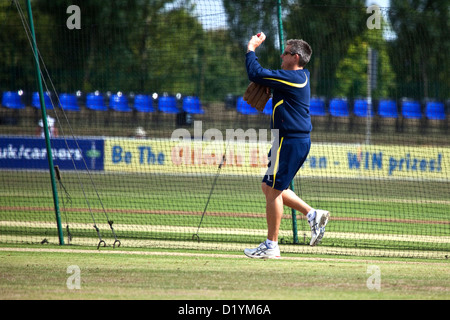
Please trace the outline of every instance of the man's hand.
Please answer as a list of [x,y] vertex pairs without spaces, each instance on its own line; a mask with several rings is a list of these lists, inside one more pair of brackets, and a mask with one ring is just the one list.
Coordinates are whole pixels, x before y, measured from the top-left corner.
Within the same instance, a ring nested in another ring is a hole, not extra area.
[[261,45],[265,40],[266,39],[266,35],[262,32],[261,32],[256,35],[252,36],[252,37],[248,43],[247,48],[248,51],[255,51],[255,49]]

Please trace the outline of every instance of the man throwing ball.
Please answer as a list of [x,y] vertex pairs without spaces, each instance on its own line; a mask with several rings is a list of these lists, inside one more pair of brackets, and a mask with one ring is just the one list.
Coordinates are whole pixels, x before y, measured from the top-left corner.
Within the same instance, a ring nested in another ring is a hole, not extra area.
[[246,67],[249,80],[256,84],[271,88],[273,92],[270,126],[275,137],[269,156],[268,169],[262,181],[262,188],[266,201],[266,217],[268,229],[267,239],[256,248],[244,250],[245,255],[251,258],[280,258],[280,250],[278,244],[278,234],[283,212],[283,206],[286,205],[306,215],[311,229],[311,238],[310,245],[315,246],[323,237],[330,213],[324,210],[317,210],[313,208],[297,196],[292,190],[288,189],[291,182],[307,158],[311,145],[310,134],[312,127],[309,111],[310,101],[310,72],[304,68],[309,61],[312,53],[310,45],[306,41],[294,39],[287,41],[285,51],[281,54],[282,61],[281,70],[271,70],[263,68],[259,63],[254,50],[266,40],[265,34],[261,33],[252,37],[248,43],[246,57]]

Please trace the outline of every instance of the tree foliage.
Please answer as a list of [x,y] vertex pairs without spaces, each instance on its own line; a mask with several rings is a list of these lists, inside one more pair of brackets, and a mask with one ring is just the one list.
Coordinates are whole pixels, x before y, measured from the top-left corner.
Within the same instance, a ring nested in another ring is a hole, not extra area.
[[[223,0],[223,6],[227,19],[227,29],[205,28],[200,21],[199,15],[209,15],[207,11],[195,12],[196,0],[125,0],[121,1],[79,0],[33,0],[32,4],[39,50],[58,92],[91,91],[116,91],[199,95],[205,100],[222,100],[227,93],[243,94],[248,83],[244,66],[246,44],[252,35],[260,31],[266,33],[268,39],[258,51],[258,56],[264,67],[276,69],[280,67],[280,49],[277,0]],[[283,41],[292,38],[303,38],[312,45],[313,55],[308,67],[311,72],[313,94],[329,97],[339,94],[351,97],[363,94],[365,90],[367,67],[366,55],[368,46],[377,48],[379,55],[377,96],[408,96],[416,98],[431,97],[447,99],[449,90],[449,62],[447,57],[450,47],[448,37],[449,11],[447,1],[429,0],[392,0],[389,18],[395,37],[385,40],[382,30],[375,35],[366,28],[367,15],[364,0],[349,0],[344,3],[339,0],[282,0]],[[16,8],[11,1],[0,1],[0,53],[3,61],[0,67],[0,90],[35,90],[36,83],[30,46]],[[68,5],[78,5],[81,9],[81,30],[71,30],[66,27]],[[18,1],[26,12],[23,1]]]
[[[376,99],[394,97],[396,96],[395,75],[392,70],[391,61],[388,52],[388,46],[387,41],[384,41],[383,36],[384,28],[377,29],[375,28],[371,29],[367,28],[359,37],[358,35],[349,46],[347,51],[343,58],[339,61],[336,73],[336,84],[333,89],[333,96],[356,97],[363,97],[367,96],[368,90],[368,82],[369,48],[376,52],[376,64],[377,70],[374,70],[375,75],[374,79],[376,84],[371,93],[371,97]],[[383,19],[382,25],[387,24]]]
[[336,0],[319,1],[311,0],[293,1],[290,3],[288,13],[285,20],[287,38],[302,38],[310,44],[313,50],[313,55],[308,67],[311,72],[313,94],[324,96],[329,96],[333,95],[333,88],[337,85],[336,70],[340,62],[347,53],[349,47],[357,36],[362,34],[366,28],[366,15],[363,0],[356,0],[346,1],[344,6],[342,1]]
[[388,15],[397,38],[390,45],[390,54],[394,71],[398,79],[399,94],[406,97],[421,98],[434,98],[447,99],[450,91],[450,62],[447,55],[450,50],[450,39],[447,32],[450,28],[450,8],[449,1],[443,0],[391,0],[391,7]]

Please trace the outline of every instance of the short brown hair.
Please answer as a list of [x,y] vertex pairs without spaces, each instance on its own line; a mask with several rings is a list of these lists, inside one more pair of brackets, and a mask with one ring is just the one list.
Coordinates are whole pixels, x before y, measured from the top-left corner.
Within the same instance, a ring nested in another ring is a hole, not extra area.
[[304,67],[310,60],[312,54],[312,50],[311,47],[306,41],[297,39],[291,39],[287,41],[287,45],[291,45],[291,52],[294,54],[298,54],[300,58],[299,61],[299,65],[300,67]]

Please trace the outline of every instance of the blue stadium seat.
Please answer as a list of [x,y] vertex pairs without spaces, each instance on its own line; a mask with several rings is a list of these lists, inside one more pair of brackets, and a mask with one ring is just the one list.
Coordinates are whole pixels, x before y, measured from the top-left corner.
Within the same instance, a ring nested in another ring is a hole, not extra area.
[[25,108],[25,104],[21,102],[21,95],[16,90],[15,92],[7,91],[8,92],[3,92],[2,99],[2,105],[5,107],[12,109],[21,109]]
[[398,118],[398,111],[396,101],[387,99],[383,99],[379,101],[378,110],[378,115],[383,118]]
[[264,109],[263,110],[263,114],[270,115],[272,115],[273,109],[272,102],[272,98],[270,98],[267,102]]
[[128,112],[132,111],[128,104],[128,100],[126,96],[121,93],[119,93],[111,95],[110,100],[110,108],[114,110],[115,111],[124,112]]
[[177,102],[175,97],[171,96],[161,96],[158,100],[158,110],[164,113],[172,114],[180,112],[177,106]]
[[422,117],[422,113],[420,104],[418,101],[414,101],[406,99],[405,98],[402,102],[402,116],[407,119],[421,119]]
[[245,101],[244,102],[243,97],[239,97],[237,100],[237,112],[242,114],[249,115],[258,114],[258,111]]
[[329,110],[330,114],[335,117],[348,117],[349,115],[349,109],[347,100],[343,98],[335,98],[330,101]]
[[202,108],[200,101],[198,97],[188,96],[187,96],[183,98],[183,100],[182,107],[185,112],[192,114],[204,114],[204,110]]
[[135,96],[134,101],[134,108],[139,112],[149,113],[150,112],[154,112],[153,104],[153,100],[152,99],[149,95],[139,94]]
[[310,115],[313,116],[325,116],[327,115],[325,107],[325,103],[324,99],[316,97],[312,97],[310,100]]
[[426,103],[425,114],[428,120],[445,120],[446,117],[444,103],[442,102],[430,101]]
[[[39,94],[38,92],[34,92],[32,95],[32,106],[38,109],[42,108],[41,107],[40,101]],[[53,106],[50,97],[47,92],[44,92],[44,98],[45,108],[48,110],[53,110]]]
[[77,98],[75,94],[70,94],[64,93],[59,96],[60,106],[63,110],[68,111],[79,111],[80,109],[79,105],[78,104]]
[[107,105],[106,107],[103,95],[98,92],[93,92],[95,93],[91,93],[87,94],[86,99],[86,107],[91,110],[98,111],[104,111],[108,110]]
[[[368,113],[368,101],[365,99],[356,99],[354,102],[354,106],[353,113],[358,117],[367,117]],[[371,117],[374,115],[373,108],[372,106],[370,115]]]

